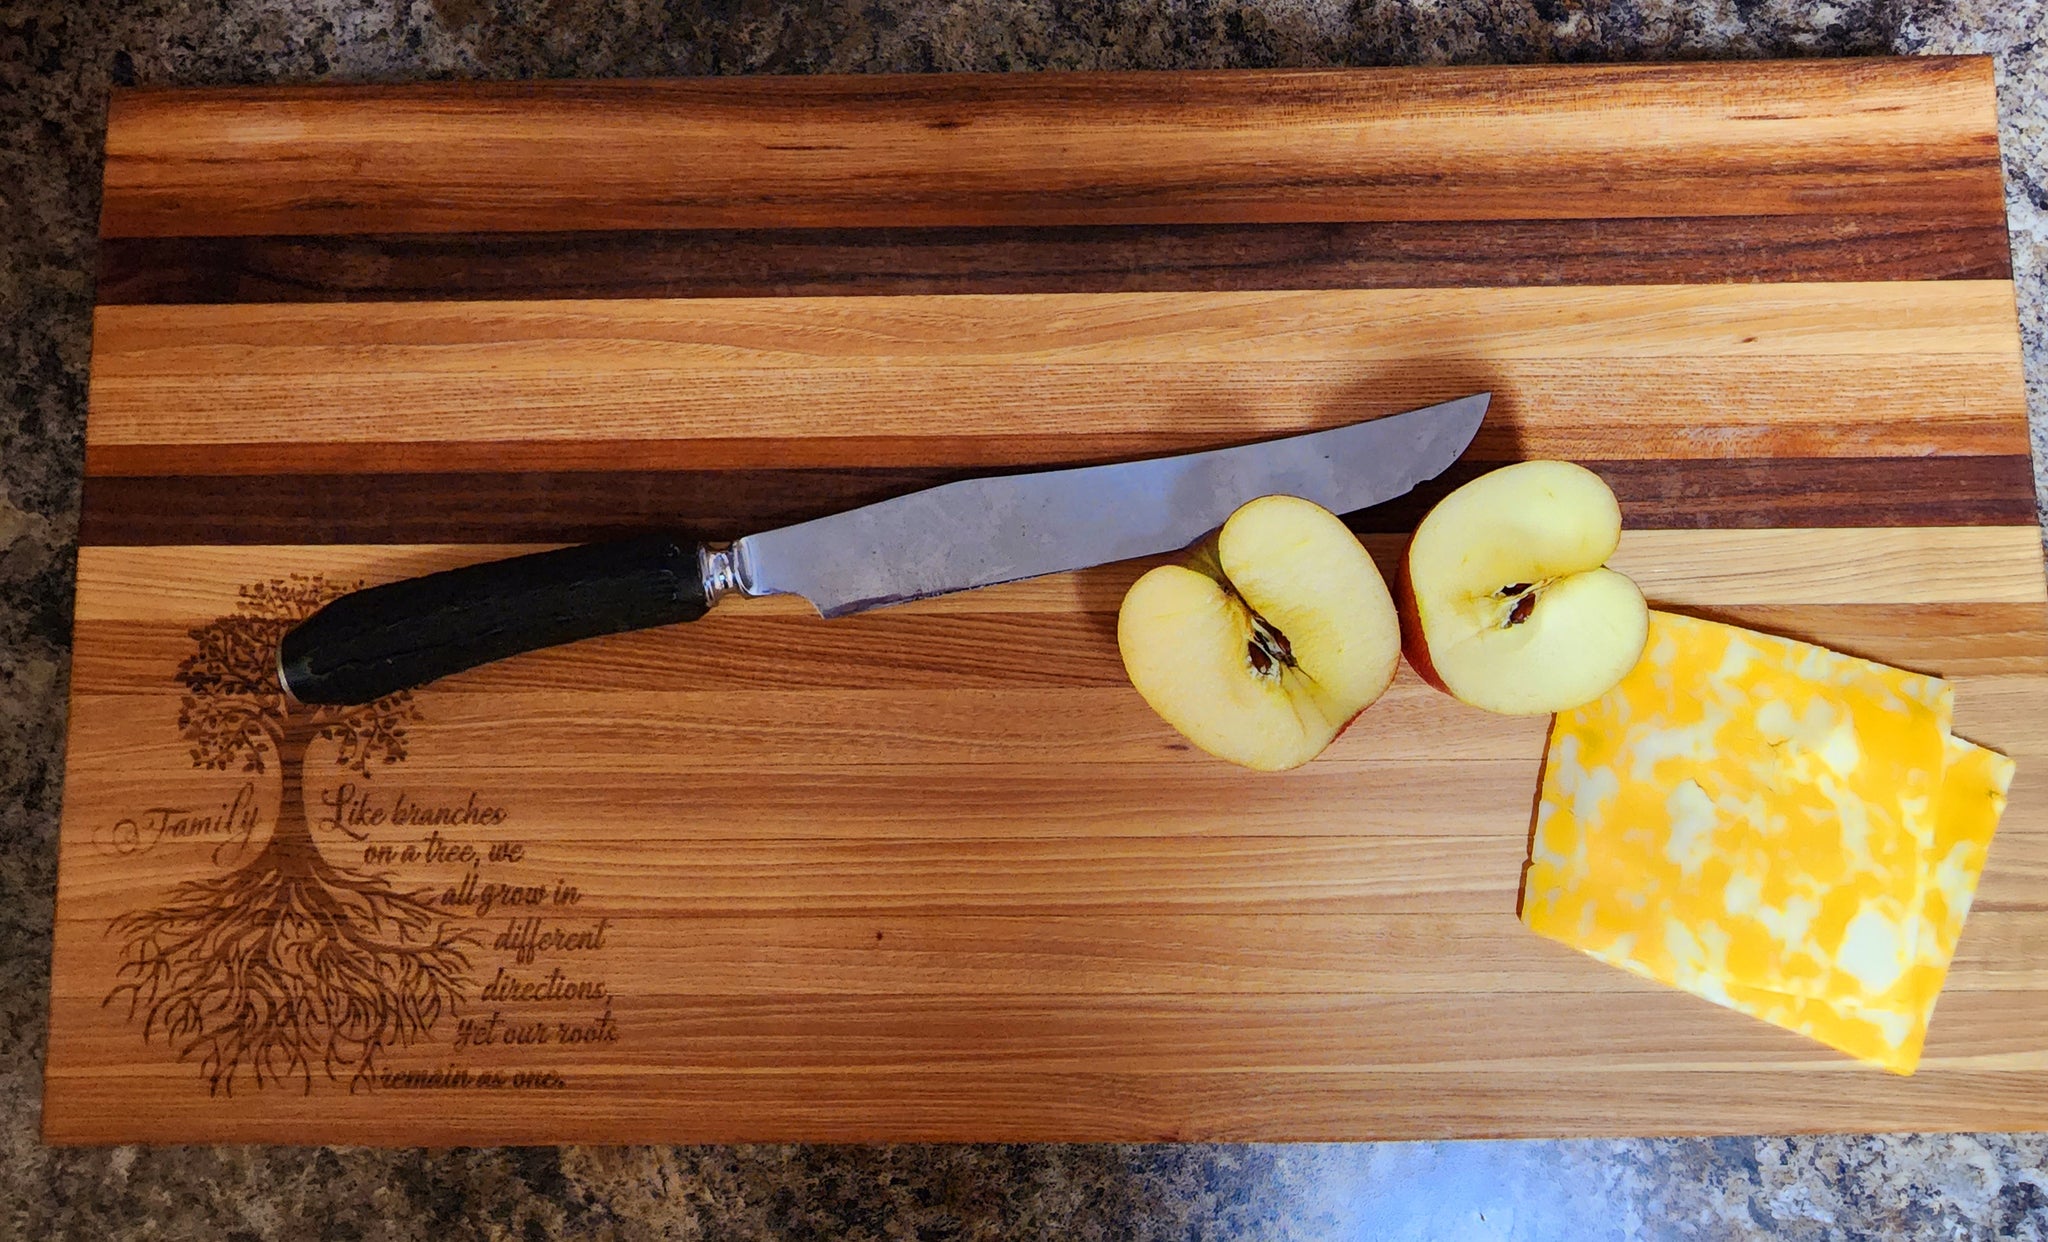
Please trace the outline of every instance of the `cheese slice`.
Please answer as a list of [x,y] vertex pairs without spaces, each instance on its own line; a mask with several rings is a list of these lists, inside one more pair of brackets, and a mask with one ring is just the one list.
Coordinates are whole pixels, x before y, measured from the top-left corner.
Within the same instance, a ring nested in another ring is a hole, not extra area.
[[1523,896],[1523,919],[1531,928],[1613,964],[1808,1035],[1901,1073],[1913,1068],[2011,779],[2011,761],[1951,736],[1952,692],[1947,683],[1796,641],[1670,614],[1654,613],[1644,659],[1614,690],[1596,702],[1558,715],[1553,726]]

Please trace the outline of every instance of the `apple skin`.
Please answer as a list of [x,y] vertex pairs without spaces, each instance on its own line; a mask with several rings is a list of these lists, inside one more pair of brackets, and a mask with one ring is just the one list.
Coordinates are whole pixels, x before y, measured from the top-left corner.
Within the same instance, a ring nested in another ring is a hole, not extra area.
[[1402,639],[1402,652],[1406,661],[1419,678],[1435,690],[1447,694],[1452,693],[1437,672],[1422,636],[1422,627],[1409,569],[1407,553],[1404,548],[1396,574],[1395,599]]

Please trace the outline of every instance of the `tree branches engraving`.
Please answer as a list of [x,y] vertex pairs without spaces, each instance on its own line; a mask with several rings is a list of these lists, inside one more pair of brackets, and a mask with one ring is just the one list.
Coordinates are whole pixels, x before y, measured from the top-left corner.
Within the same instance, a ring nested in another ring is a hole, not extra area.
[[305,764],[316,742],[331,743],[334,764],[364,775],[405,759],[407,726],[419,718],[409,693],[400,693],[359,708],[309,707],[288,699],[277,680],[276,646],[285,633],[345,587],[314,576],[295,575],[242,587],[235,612],[189,632],[195,647],[176,672],[185,692],[177,722],[196,768],[264,774],[274,765],[281,781],[277,819],[262,849],[227,873],[179,884],[165,902],[112,920],[109,932],[121,940],[125,956],[107,1003],[124,999],[148,1041],[161,1036],[181,1060],[195,1059],[211,1093],[228,1093],[244,1073],[259,1087],[296,1079],[310,1093],[316,1070],[353,1088],[369,1081],[379,1051],[424,1040],[441,1017],[457,1008],[468,976],[471,936],[418,893],[398,890],[388,875],[334,865],[320,850],[305,812]]

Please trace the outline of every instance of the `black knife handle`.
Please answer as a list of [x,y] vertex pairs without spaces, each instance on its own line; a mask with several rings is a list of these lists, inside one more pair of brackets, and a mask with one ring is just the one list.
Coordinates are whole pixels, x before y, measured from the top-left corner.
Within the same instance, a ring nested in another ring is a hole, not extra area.
[[606,634],[696,620],[708,610],[698,546],[667,537],[642,538],[578,546],[473,565],[364,589],[338,597],[284,636],[279,650],[279,676],[289,694],[306,704],[359,704],[516,654]]

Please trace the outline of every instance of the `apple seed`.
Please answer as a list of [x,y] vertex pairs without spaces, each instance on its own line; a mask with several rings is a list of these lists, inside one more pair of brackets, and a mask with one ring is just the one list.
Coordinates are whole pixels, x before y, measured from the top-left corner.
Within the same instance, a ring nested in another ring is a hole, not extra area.
[[1296,661],[1292,654],[1291,645],[1284,634],[1255,612],[1251,616],[1253,635],[1247,644],[1248,657],[1253,671],[1260,676],[1276,676],[1275,666],[1296,667]]
[[1509,584],[1494,592],[1493,597],[1510,603],[1508,611],[1499,624],[1502,629],[1511,628],[1527,621],[1532,614],[1537,597],[1553,584],[1556,579],[1545,579],[1540,581],[1528,581]]

